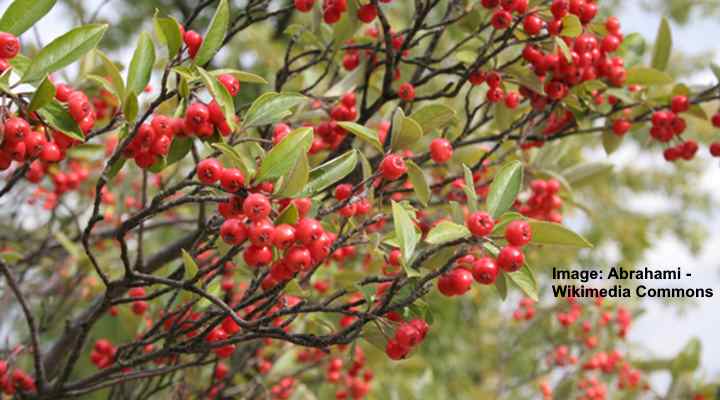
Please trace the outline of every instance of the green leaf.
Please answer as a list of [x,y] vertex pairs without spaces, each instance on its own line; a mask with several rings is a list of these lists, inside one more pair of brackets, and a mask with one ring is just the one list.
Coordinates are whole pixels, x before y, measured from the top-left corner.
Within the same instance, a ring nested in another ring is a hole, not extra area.
[[[22,54],[18,53],[13,59],[9,60],[9,62],[13,70],[19,75],[24,75],[31,63],[31,59],[26,56]],[[9,76],[9,70],[7,70],[2,74],[5,76]]]
[[627,76],[626,85],[636,84],[645,86],[671,84],[673,80],[671,76],[665,72],[653,68],[636,66],[631,68],[627,72]]
[[372,146],[381,153],[383,151],[383,147],[378,138],[378,133],[375,131],[366,127],[353,122],[339,122],[338,125],[355,135],[356,137]]
[[437,245],[464,238],[472,236],[466,226],[447,221],[442,221],[429,231],[425,240],[428,243]]
[[477,194],[475,188],[472,171],[466,166],[468,165],[463,164],[464,179],[464,183],[463,190],[465,192],[467,199],[467,204],[471,212],[476,212],[478,209],[478,199]]
[[394,224],[394,231],[405,263],[409,262],[419,241],[420,236],[415,229],[415,224],[407,209],[395,201],[392,201],[392,209]]
[[552,245],[559,245],[590,248],[594,246],[585,238],[560,224],[531,219],[528,221],[531,228],[532,236],[532,244]]
[[499,130],[504,131],[508,130],[511,126],[513,121],[512,115],[512,111],[503,103],[498,103],[494,105],[495,116],[494,121],[496,126]]
[[511,161],[502,166],[494,178],[490,186],[489,193],[487,199],[487,207],[490,214],[495,218],[501,215],[511,207],[515,200],[521,188],[523,179],[523,169],[521,161]]
[[155,31],[158,38],[167,48],[168,52],[168,56],[171,60],[178,54],[183,44],[183,40],[178,22],[174,18],[166,17],[159,17],[155,16],[153,20]]
[[523,266],[520,270],[507,274],[508,278],[526,294],[527,296],[536,301],[538,300],[538,286],[537,281],[533,274],[531,269],[527,266]]
[[286,224],[290,224],[292,225],[296,224],[299,219],[299,212],[294,203],[290,203],[280,214],[275,220],[274,225]]
[[126,87],[128,91],[136,93],[142,93],[146,87],[150,79],[156,56],[154,46],[148,32],[142,32],[139,37],[138,42],[131,61],[128,74]]
[[107,91],[113,96],[118,99],[122,99],[118,95],[114,88],[108,80],[98,75],[91,74],[87,76],[87,80],[91,81],[98,85],[98,87]]
[[0,19],[0,31],[10,33],[16,36],[19,36],[30,28],[41,19],[52,9],[57,0],[14,0],[8,7]]
[[696,370],[700,365],[701,351],[702,345],[699,339],[692,337],[686,344],[680,352],[671,362],[670,366],[672,373],[676,376],[683,372],[691,372]]
[[227,0],[220,0],[217,10],[211,21],[208,29],[203,38],[203,42],[195,58],[195,63],[198,65],[203,65],[209,62],[222,45],[228,28],[230,16],[230,9]]
[[610,172],[613,168],[613,164],[605,162],[589,162],[577,165],[564,171],[562,174],[570,185],[579,185],[597,176]]
[[422,128],[424,133],[428,133],[436,129],[440,129],[445,127],[455,120],[456,111],[452,108],[443,104],[432,104],[423,107],[413,113],[410,117],[418,123]]
[[48,125],[73,139],[83,142],[85,139],[83,134],[74,119],[70,115],[63,105],[55,100],[53,100],[41,108],[36,111]]
[[252,83],[263,84],[268,84],[267,80],[260,76],[249,72],[232,69],[220,69],[211,71],[209,72],[215,77],[226,74],[232,75],[234,77],[240,82]]
[[333,38],[335,43],[345,43],[348,39],[352,38],[362,24],[356,15],[358,7],[357,1],[352,0],[347,2],[347,10],[343,14],[341,18],[337,23],[333,25]]
[[582,24],[578,17],[572,14],[569,14],[563,18],[562,23],[563,28],[560,33],[560,36],[571,37],[576,37],[581,35],[583,31]]
[[287,174],[294,166],[297,159],[303,154],[307,153],[311,145],[313,136],[311,128],[300,128],[291,132],[279,143],[270,150],[267,155],[262,161],[256,179],[257,183],[278,178]]
[[227,144],[223,142],[214,143],[210,145],[222,153],[224,157],[226,157],[233,167],[238,168],[243,168],[243,163],[241,155],[239,154],[237,150]]
[[119,100],[123,100],[125,95],[125,85],[119,70],[114,62],[110,60],[106,54],[99,50],[95,48],[95,53],[101,60],[103,64],[104,69],[106,76],[110,79],[110,83],[113,88],[115,93],[118,97]]
[[137,96],[134,91],[129,91],[126,96],[125,100],[123,102],[123,111],[126,121],[133,122],[137,116],[139,110],[139,106]]
[[424,173],[420,167],[416,163],[411,160],[407,160],[406,163],[408,177],[413,187],[413,189],[419,201],[426,207],[431,197],[431,191]]
[[173,164],[183,159],[190,151],[192,147],[193,142],[191,138],[176,137],[173,141],[168,154],[166,158],[166,163],[168,166]]
[[669,23],[667,18],[663,17],[659,26],[653,51],[651,66],[660,71],[666,70],[670,59],[673,42],[672,39],[672,35]]
[[571,52],[568,46],[565,42],[564,40],[559,37],[556,36],[555,39],[556,44],[560,49],[562,53],[566,60],[570,63],[572,62],[572,57]]
[[185,249],[181,249],[183,263],[185,267],[185,275],[187,278],[191,278],[197,275],[199,269],[197,264],[193,258]]
[[607,155],[611,154],[619,148],[625,136],[619,136],[608,130],[607,130],[602,133],[602,141],[603,147]]
[[305,96],[295,93],[283,93],[269,92],[262,95],[255,100],[245,115],[243,126],[247,128],[251,127],[267,125],[280,121],[288,116],[292,115],[292,108],[302,103],[306,100]]
[[419,141],[423,135],[423,130],[419,123],[412,118],[406,117],[402,109],[398,108],[393,117],[391,140],[391,149],[394,151],[402,149],[408,149]]
[[36,90],[34,94],[28,107],[28,112],[33,112],[42,107],[46,105],[53,100],[56,92],[54,84],[46,77],[41,83]]
[[351,173],[356,167],[358,160],[359,151],[353,149],[334,159],[324,163],[310,171],[310,179],[305,189],[302,193],[307,196],[312,195],[321,191],[341,180]]
[[82,26],[74,29],[55,39],[41,50],[33,59],[30,65],[22,78],[22,82],[33,82],[42,79],[44,76],[63,68],[80,59],[83,55],[97,46],[108,27],[108,25],[92,24]]
[[461,206],[458,202],[454,201],[450,201],[449,203],[450,207],[450,213],[454,222],[461,224],[465,223],[465,218],[463,210]]
[[222,109],[226,120],[228,124],[232,129],[236,128],[235,117],[235,110],[234,101],[231,95],[225,86],[220,83],[218,79],[213,76],[201,67],[197,67],[197,70],[203,82]]
[[499,275],[498,273],[495,283],[495,287],[497,290],[499,295],[502,300],[505,300],[507,296],[507,278],[504,273],[500,273]]
[[524,66],[517,64],[513,64],[506,68],[505,72],[516,80],[518,84],[527,88],[539,94],[544,94],[544,87],[542,83],[532,71]]
[[288,175],[284,176],[276,194],[283,197],[293,197],[299,193],[301,193],[308,183],[309,177],[309,171],[310,169],[307,154],[301,154],[297,159],[294,166],[290,171]]

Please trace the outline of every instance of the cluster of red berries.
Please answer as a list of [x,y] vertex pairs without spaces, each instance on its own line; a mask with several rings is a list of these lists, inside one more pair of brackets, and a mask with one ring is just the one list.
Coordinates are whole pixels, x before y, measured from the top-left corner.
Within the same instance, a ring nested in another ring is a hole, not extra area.
[[110,367],[115,361],[117,349],[109,340],[105,339],[100,339],[95,342],[94,347],[90,354],[90,360],[96,367],[100,369],[104,369]]
[[[227,137],[232,131],[220,105],[213,99],[208,105],[201,103],[193,103],[187,109],[184,118],[173,118],[163,115],[154,115],[152,121],[141,125],[136,135],[125,149],[124,154],[125,158],[132,158],[140,168],[147,169],[157,162],[161,158],[167,156],[175,137],[195,135],[201,138],[210,138],[216,131]],[[240,86],[239,81],[233,76],[229,74],[223,74],[218,77],[218,81],[227,88],[228,92],[234,97],[238,94]]]
[[276,384],[271,387],[270,391],[272,400],[284,400],[289,399],[293,392],[297,383],[296,379],[292,377],[284,377]]
[[240,170],[235,168],[224,168],[218,160],[213,158],[207,158],[198,163],[196,170],[197,172],[198,180],[204,184],[211,185],[219,182],[221,187],[226,191],[234,194],[244,187],[245,181],[244,176]]
[[536,312],[535,305],[535,301],[528,297],[524,297],[518,304],[518,307],[514,311],[512,315],[515,321],[520,321],[524,320],[526,321],[530,320],[534,318]]
[[508,28],[511,26],[513,19],[513,14],[523,15],[527,12],[528,4],[528,0],[482,0],[481,2],[482,6],[488,9],[495,9],[491,19],[491,25],[497,30],[503,30]]
[[365,354],[361,347],[355,346],[355,352],[351,362],[347,367],[347,372],[344,371],[345,366],[342,359],[338,357],[334,357],[329,360],[326,371],[326,381],[339,386],[336,392],[336,399],[341,400],[350,398],[355,400],[364,398],[369,392],[371,383],[374,377],[372,371],[368,369],[363,372],[366,361]]
[[15,395],[18,390],[22,392],[34,392],[36,389],[35,381],[32,377],[20,368],[16,368],[9,374],[9,366],[6,360],[0,360],[0,393],[3,393],[9,396]]
[[425,338],[429,329],[427,322],[421,319],[414,319],[410,321],[402,323],[396,328],[394,338],[388,340],[386,348],[386,353],[389,358],[393,360],[398,360],[406,358],[413,348],[420,344]]
[[[194,103],[189,106],[186,112],[184,123],[184,132],[188,135],[194,134],[202,138],[206,138],[212,136],[216,128],[223,136],[228,136],[231,132],[231,130],[224,113],[219,104],[214,99],[207,105],[200,103]],[[240,83],[233,75],[227,74],[223,74],[218,77],[218,81],[227,89],[229,94],[233,97],[238,95],[240,88]]]
[[359,199],[351,199],[353,192],[353,186],[350,184],[341,184],[335,187],[334,195],[336,199],[341,202],[345,201],[349,199],[348,203],[338,210],[339,214],[346,218],[358,215],[366,215],[371,211],[372,205],[368,199],[364,197]]
[[[461,296],[470,290],[473,280],[483,285],[489,285],[495,282],[500,271],[510,273],[519,270],[524,265],[525,259],[522,247],[529,243],[532,237],[530,226],[525,220],[516,220],[511,222],[506,226],[504,235],[508,245],[501,248],[496,258],[489,256],[476,257],[475,255],[469,254],[458,259],[454,268],[441,275],[437,282],[438,289],[444,296]],[[466,225],[471,233],[477,237],[485,237],[491,234],[495,226],[495,222],[489,214],[482,211],[469,214],[466,218]]]
[[532,181],[530,185],[531,193],[529,198],[523,203],[518,201],[516,205],[518,212],[530,218],[548,221],[558,223],[562,223],[562,214],[559,212],[563,205],[563,200],[558,194],[560,187],[560,183],[554,179],[543,180],[537,179]]
[[[323,0],[322,9],[324,22],[328,24],[336,24],[347,10],[347,0]],[[294,4],[296,9],[301,12],[310,12],[314,6],[315,0],[294,0]]]
[[[132,302],[131,308],[133,313],[137,315],[142,315],[146,312],[149,307],[148,301],[142,300],[136,300]],[[141,287],[134,287],[129,290],[128,294],[131,298],[140,299],[145,297],[146,293],[145,288]]]
[[[563,327],[567,328],[570,335],[568,339],[570,344],[559,344],[548,354],[546,361],[549,367],[565,367],[578,365],[579,359],[583,360],[579,370],[580,378],[577,384],[579,399],[588,400],[603,400],[607,398],[607,387],[600,382],[609,380],[609,377],[598,378],[595,374],[617,375],[617,389],[631,391],[649,389],[649,383],[643,382],[641,372],[630,365],[624,358],[621,352],[614,348],[588,353],[600,345],[599,337],[606,337],[602,331],[594,335],[595,327],[611,330],[613,320],[620,329],[616,335],[621,338],[625,336],[631,320],[631,313],[622,306],[617,306],[615,318],[612,314],[612,307],[605,307],[603,299],[598,297],[594,301],[595,311],[588,309],[574,297],[567,297],[568,309],[561,308],[554,314]],[[544,399],[552,399],[552,387],[546,382],[540,382],[540,390]],[[580,325],[578,329],[570,329],[584,314],[586,314],[585,320]]]
[[[622,58],[609,56],[622,45],[623,37],[618,19],[610,16],[605,23],[607,33],[604,37],[594,34],[588,29],[576,38],[562,37],[569,51],[566,55],[561,48],[552,52],[546,52],[532,44],[527,44],[522,53],[524,60],[531,64],[534,72],[544,83],[545,93],[550,100],[560,100],[568,94],[570,88],[582,82],[604,78],[613,86],[621,86],[625,81],[627,75]],[[563,19],[569,15],[575,15],[585,27],[595,18],[598,8],[595,2],[583,0],[553,0],[550,9],[553,17],[549,20],[544,20],[541,14],[533,12],[523,18],[523,27],[526,33],[531,36],[540,35],[544,29],[552,36],[559,36],[563,28]],[[494,25],[503,29],[511,25],[512,19],[507,7],[515,7],[509,3],[516,3],[523,7],[526,1],[503,1],[503,5],[494,15]],[[525,88],[521,88],[521,92],[528,97],[535,108],[544,108],[547,101],[544,97]],[[488,5],[497,6],[498,1],[489,0]]]
[[526,93],[526,90],[519,93],[514,91],[510,91],[506,93],[502,86],[503,78],[500,72],[496,71],[491,71],[487,72],[480,70],[475,70],[470,73],[468,80],[473,86],[478,86],[484,83],[488,84],[488,90],[486,96],[487,100],[491,103],[499,103],[504,101],[505,106],[510,109],[515,109],[519,104],[522,98],[521,93]]

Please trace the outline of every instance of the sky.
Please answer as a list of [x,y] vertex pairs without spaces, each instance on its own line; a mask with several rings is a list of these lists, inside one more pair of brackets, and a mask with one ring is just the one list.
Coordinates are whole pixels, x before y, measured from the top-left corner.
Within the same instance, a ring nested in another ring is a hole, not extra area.
[[[691,337],[698,336],[703,344],[702,367],[708,376],[720,377],[720,342],[717,338],[717,329],[720,324],[720,258],[717,251],[720,247],[720,206],[707,222],[709,236],[703,251],[696,258],[674,237],[658,238],[656,247],[646,255],[645,262],[649,266],[679,265],[693,274],[694,280],[682,282],[688,286],[702,286],[713,284],[717,296],[709,300],[700,300],[695,307],[688,308],[681,314],[655,300],[645,301],[648,312],[636,322],[629,339],[646,347],[649,355],[665,357],[675,355]],[[673,37],[676,44],[682,43],[682,49],[689,54],[696,54],[717,48],[716,36],[720,31],[720,20],[708,18],[682,27],[672,24]],[[652,42],[662,16],[644,11],[634,0],[626,2],[619,15],[625,33],[638,32]],[[57,6],[41,23],[39,34],[45,43],[70,29],[69,10]],[[720,205],[720,164],[716,160],[699,181],[701,188],[714,194],[715,205]],[[664,162],[654,158],[638,158],[637,149],[626,145],[608,158],[619,168],[632,162]],[[644,198],[635,205],[639,210],[649,207],[668,207],[662,195]],[[686,83],[695,84],[711,84],[716,79],[708,69],[689,78]],[[664,387],[669,381],[669,377],[656,377],[653,382]],[[112,0],[100,15],[107,16],[113,15]],[[608,159],[601,151],[591,156],[599,159]],[[0,0],[0,11],[9,4],[10,0]],[[720,52],[713,56],[720,65]],[[101,0],[86,0],[97,5]]]

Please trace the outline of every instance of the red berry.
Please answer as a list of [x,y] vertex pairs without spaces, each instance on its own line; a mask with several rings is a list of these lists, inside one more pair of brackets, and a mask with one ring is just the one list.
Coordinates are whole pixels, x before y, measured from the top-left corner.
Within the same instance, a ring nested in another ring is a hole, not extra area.
[[413,101],[415,98],[415,90],[414,86],[410,83],[409,82],[405,82],[400,85],[398,91],[398,95],[402,100],[407,101]]
[[467,216],[466,220],[466,224],[468,228],[473,235],[481,237],[489,235],[492,231],[494,227],[495,223],[491,215],[486,212],[478,211]]
[[312,10],[314,3],[315,0],[294,0],[294,4],[296,9],[300,12],[308,12]]
[[5,137],[4,135],[5,140],[13,143],[17,142],[22,141],[30,134],[31,128],[29,124],[26,120],[16,117],[6,119],[5,124],[4,131]]
[[302,243],[308,245],[316,241],[323,235],[324,231],[322,226],[319,221],[309,218],[302,218],[297,224],[295,229],[296,239]]
[[240,219],[232,218],[224,221],[220,229],[220,236],[227,244],[235,246],[242,244],[246,240],[247,236],[247,230],[244,223]]
[[188,48],[188,51],[191,58],[195,58],[196,55],[199,49],[202,44],[203,40],[202,36],[196,32],[191,30],[189,30],[184,33],[183,40]]
[[474,278],[477,282],[485,285],[489,285],[495,282],[499,270],[495,260],[489,257],[482,257],[474,262],[472,268],[472,273]]
[[345,200],[345,199],[349,198],[352,194],[352,189],[354,187],[350,184],[339,184],[335,189],[335,198],[339,201]]
[[632,124],[627,120],[623,118],[614,121],[612,127],[613,133],[618,136],[622,136],[626,134],[629,130],[630,129]]
[[493,27],[497,30],[501,30],[509,28],[512,22],[512,16],[507,10],[500,9],[495,12],[491,18],[491,23]]
[[719,113],[715,113],[712,117],[711,120],[714,127],[720,128],[720,112],[717,112]]
[[276,247],[281,248],[286,248],[295,241],[295,229],[291,225],[285,224],[281,224],[274,227],[273,239],[273,243]]
[[514,272],[518,270],[523,267],[524,261],[524,255],[521,250],[516,247],[512,246],[507,246],[502,248],[498,256],[496,261],[498,265],[503,271],[508,272]]
[[357,14],[358,19],[364,23],[369,23],[373,21],[377,16],[377,9],[373,4],[369,3],[362,6],[358,9]]
[[219,180],[223,173],[223,168],[219,161],[213,158],[209,158],[201,161],[198,163],[197,170],[198,179],[205,184],[213,184]]
[[15,57],[20,51],[20,44],[19,40],[15,35],[8,33],[4,32],[0,32],[0,58],[5,59],[11,59]]
[[420,334],[420,341],[424,340],[429,330],[429,326],[427,322],[425,320],[419,319],[414,319],[409,322],[417,329],[417,330]]
[[301,246],[295,246],[289,249],[285,257],[285,262],[290,269],[294,271],[298,271],[302,270],[305,271],[312,267],[312,258],[311,253],[307,247]]
[[441,138],[436,138],[431,142],[430,147],[430,151],[431,157],[436,163],[440,164],[444,164],[452,158],[453,152],[453,148],[451,143],[447,139]]
[[532,237],[531,228],[528,222],[523,220],[514,220],[508,224],[505,230],[505,237],[509,244],[513,246],[521,247],[529,243]]
[[391,154],[386,156],[381,162],[379,169],[384,179],[389,180],[396,180],[403,176],[406,173],[407,169],[406,165],[402,157],[394,154]]
[[228,74],[223,74],[218,77],[219,82],[227,89],[231,96],[235,97],[239,93],[240,87],[240,83],[237,78],[232,75]]
[[400,360],[405,358],[409,352],[409,348],[400,344],[395,340],[388,340],[386,348],[386,353],[388,357],[392,360]]
[[247,265],[252,267],[256,267],[269,264],[272,260],[273,255],[272,250],[268,247],[260,247],[252,245],[247,248],[243,254],[243,258]]
[[720,157],[720,142],[715,142],[711,143],[709,148],[710,150],[710,154],[714,157]]
[[698,145],[696,141],[692,140],[688,140],[681,145],[681,157],[685,160],[690,160],[694,157],[698,150]]
[[275,228],[269,220],[262,220],[251,223],[248,230],[250,240],[252,244],[259,247],[272,245]]
[[675,114],[687,111],[689,108],[689,101],[687,96],[678,95],[673,97],[671,101],[671,109]]
[[223,170],[220,179],[222,188],[230,193],[234,193],[238,191],[243,187],[244,183],[244,177],[241,171],[237,169],[233,168],[228,168]]
[[416,329],[414,325],[407,323],[398,327],[395,332],[395,338],[397,342],[401,345],[405,347],[412,347],[419,343],[421,339],[420,332]]
[[534,14],[529,14],[531,15],[526,16],[523,22],[523,27],[526,33],[531,36],[537,35],[544,28],[545,22],[541,18]]
[[243,201],[243,213],[252,221],[257,221],[265,219],[270,215],[271,209],[271,203],[265,195],[257,193],[252,193]]

